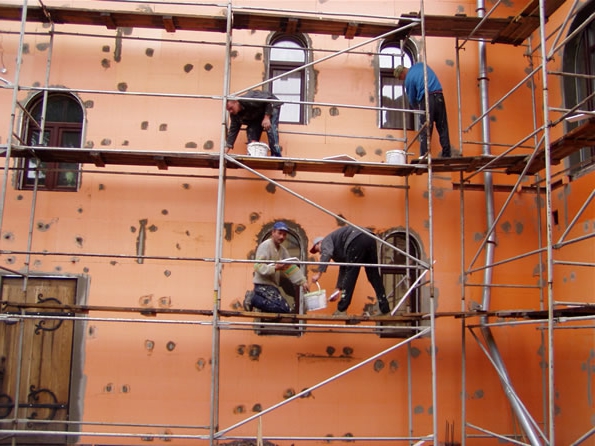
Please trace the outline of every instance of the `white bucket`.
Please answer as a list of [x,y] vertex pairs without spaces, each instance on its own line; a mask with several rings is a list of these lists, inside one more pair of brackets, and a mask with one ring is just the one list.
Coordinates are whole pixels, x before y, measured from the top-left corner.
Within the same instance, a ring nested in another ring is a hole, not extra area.
[[249,154],[249,155],[257,157],[266,157],[268,154],[269,149],[268,145],[263,143],[257,142],[252,142],[247,145],[247,150]]
[[406,164],[406,152],[402,150],[392,150],[386,152],[386,163],[391,164]]
[[326,290],[321,290],[319,284],[317,283],[318,287],[318,291],[310,292],[305,294],[304,297],[305,303],[305,307],[307,311],[312,311],[326,308]]

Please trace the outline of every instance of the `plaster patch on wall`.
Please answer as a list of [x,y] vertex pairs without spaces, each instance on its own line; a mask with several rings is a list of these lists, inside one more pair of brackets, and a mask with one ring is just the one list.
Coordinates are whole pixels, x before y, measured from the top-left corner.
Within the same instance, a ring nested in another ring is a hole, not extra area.
[[507,221],[501,224],[501,230],[505,233],[509,233],[511,229],[511,225],[510,222]]
[[515,231],[517,235],[519,235],[523,233],[524,227],[523,223],[518,221],[516,221],[515,224]]
[[398,361],[394,360],[390,360],[392,361],[389,364],[389,372],[394,373],[398,370],[399,366],[399,365]]
[[166,349],[170,352],[176,349],[176,343],[172,341],[169,341],[166,345]]
[[361,157],[365,156],[367,153],[363,146],[358,146],[355,151],[356,155],[357,155]]
[[232,230],[233,224],[230,222],[224,222],[224,239],[227,241],[231,241],[232,237]]
[[152,353],[154,349],[155,345],[155,342],[152,340],[147,339],[146,341],[145,339],[145,349],[150,353]]
[[167,270],[164,271],[164,276],[166,277],[170,277],[171,275],[171,271]]
[[242,224],[238,224],[236,227],[234,232],[237,234],[241,234],[246,228],[246,226]]
[[142,121],[141,124],[141,130],[147,130],[149,126],[149,122],[147,121]]
[[249,346],[249,352],[248,350],[249,358],[254,361],[257,361],[262,353],[262,347],[257,344],[253,344]]
[[11,265],[15,264],[16,260],[16,257],[14,256],[8,256],[5,261],[7,263],[5,264]]
[[183,68],[184,72],[187,73],[191,72],[193,70],[194,66],[191,64],[185,64]]
[[424,409],[423,407],[418,405],[419,406],[415,406],[414,410],[414,414],[422,414],[424,413]]
[[385,364],[384,363],[381,359],[377,359],[374,363],[373,367],[375,372],[379,372],[383,369],[384,369]]
[[51,226],[52,223],[47,223],[42,221],[38,221],[35,228],[41,232],[45,232],[49,230]]
[[120,82],[122,83],[118,83],[117,86],[118,91],[125,92],[127,91],[128,87],[127,83],[125,82]]
[[111,61],[109,59],[105,58],[101,60],[101,66],[106,69],[109,69],[111,66]]
[[329,110],[330,117],[331,116],[338,116],[339,114],[339,109],[336,107],[331,107]]
[[104,52],[108,53],[110,50],[110,46],[108,45],[103,45],[101,51]]
[[203,150],[212,150],[214,147],[214,142],[211,140],[207,140],[203,145]]
[[255,403],[252,408],[252,412],[257,413],[261,412],[262,410],[262,405],[259,403]]
[[233,410],[233,413],[236,414],[242,414],[246,412],[245,406],[241,405],[237,405]]
[[296,394],[295,390],[293,388],[289,388],[284,391],[283,396],[284,399],[288,399],[292,397]]
[[254,223],[257,222],[260,218],[260,214],[256,212],[251,212],[249,216],[250,223]]
[[272,183],[268,183],[265,189],[266,189],[267,192],[270,193],[274,194],[276,191],[276,186]]
[[207,72],[212,70],[213,69],[213,65],[209,63],[206,63],[203,68],[204,68],[205,72],[206,70]]
[[421,352],[417,347],[412,347],[410,350],[411,356],[414,358],[416,358],[420,356]]
[[49,47],[49,43],[45,42],[43,43],[39,43],[36,45],[36,49],[41,52],[46,51]]
[[9,241],[10,242],[14,241],[14,234],[11,232],[6,232],[2,235],[2,239],[5,241]]
[[198,371],[202,371],[206,366],[207,363],[205,359],[204,358],[200,358],[196,361],[195,366]]
[[312,110],[312,118],[315,118],[321,116],[322,113],[321,108],[317,107],[314,107]]
[[146,48],[145,53],[146,56],[149,57],[153,57],[154,53],[154,49],[152,48]]
[[474,241],[479,242],[483,240],[484,236],[482,233],[477,232],[477,233],[474,234]]
[[358,197],[364,197],[364,193],[363,189],[359,186],[355,186],[350,189],[350,190],[352,194]]
[[185,144],[185,148],[189,148],[194,149],[198,147],[197,143],[195,142],[188,142]]

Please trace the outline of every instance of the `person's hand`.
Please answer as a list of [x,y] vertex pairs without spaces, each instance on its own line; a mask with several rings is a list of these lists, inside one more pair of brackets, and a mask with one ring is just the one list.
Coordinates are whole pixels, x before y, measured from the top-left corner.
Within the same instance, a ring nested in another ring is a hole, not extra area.
[[225,153],[227,154],[231,151],[233,150],[233,146],[226,146],[225,149]]
[[304,282],[306,283],[302,284],[302,287],[305,293],[306,293],[310,292],[310,288],[308,282]]
[[290,264],[284,263],[276,263],[275,266],[275,270],[285,270],[291,266]]
[[320,278],[322,273],[320,272],[317,273],[312,276],[312,282],[314,283],[318,282],[318,281]]
[[262,122],[262,128],[266,131],[270,130],[271,126],[271,124],[270,117],[267,115],[265,115]]

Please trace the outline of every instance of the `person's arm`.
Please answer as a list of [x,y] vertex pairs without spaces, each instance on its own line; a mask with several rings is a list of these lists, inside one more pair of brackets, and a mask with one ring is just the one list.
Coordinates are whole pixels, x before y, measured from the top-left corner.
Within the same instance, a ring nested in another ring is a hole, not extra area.
[[261,124],[263,129],[266,131],[268,131],[271,127],[271,122],[270,117],[272,116],[265,113],[263,120]]
[[254,264],[254,270],[263,276],[273,276],[278,269],[285,267],[285,265],[274,263],[273,264],[271,260],[272,256],[269,252],[266,243],[262,243],[258,246],[255,258],[255,260],[263,262],[258,262]]
[[[327,236],[320,244],[320,257],[319,262],[328,262],[331,260],[334,248],[334,246],[331,238]],[[326,272],[328,265],[318,265],[318,272],[312,276],[312,281],[317,282],[320,278],[323,273]]]
[[231,116],[230,120],[230,124],[227,137],[226,144],[226,148],[230,149],[234,149],[233,148],[241,127],[241,121],[239,117],[235,116]]
[[407,76],[404,84],[408,100],[411,106],[417,108],[418,104],[417,97],[418,93],[416,83],[414,78],[415,74],[411,73],[413,74]]

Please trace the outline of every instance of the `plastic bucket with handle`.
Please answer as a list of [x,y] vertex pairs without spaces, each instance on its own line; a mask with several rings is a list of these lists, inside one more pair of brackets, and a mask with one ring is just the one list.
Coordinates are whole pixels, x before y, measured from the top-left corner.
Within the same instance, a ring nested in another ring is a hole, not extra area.
[[268,154],[269,149],[268,145],[263,143],[257,142],[252,142],[247,145],[248,154],[251,156],[260,157],[266,157]]
[[402,150],[392,150],[386,152],[386,163],[389,164],[406,164],[406,152]]
[[305,307],[307,311],[312,311],[326,308],[326,290],[322,290],[317,281],[318,290],[313,292],[306,293],[304,296],[305,302]]

